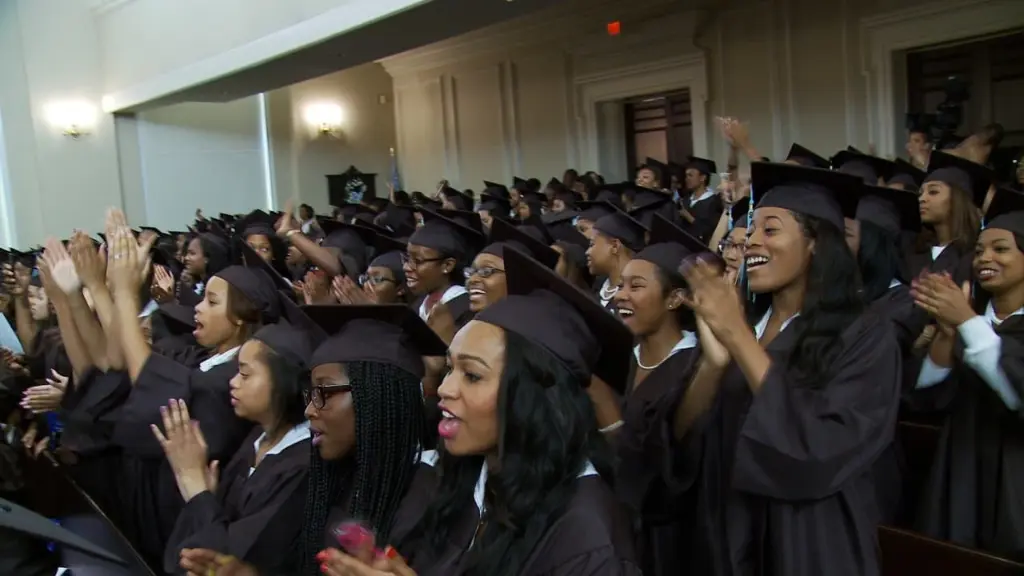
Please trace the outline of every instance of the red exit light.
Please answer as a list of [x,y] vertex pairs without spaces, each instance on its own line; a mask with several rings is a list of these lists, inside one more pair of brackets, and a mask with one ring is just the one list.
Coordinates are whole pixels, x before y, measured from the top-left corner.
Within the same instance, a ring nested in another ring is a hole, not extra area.
[[607,23],[607,32],[609,36],[616,36],[620,35],[621,31],[621,25],[620,21],[615,21]]

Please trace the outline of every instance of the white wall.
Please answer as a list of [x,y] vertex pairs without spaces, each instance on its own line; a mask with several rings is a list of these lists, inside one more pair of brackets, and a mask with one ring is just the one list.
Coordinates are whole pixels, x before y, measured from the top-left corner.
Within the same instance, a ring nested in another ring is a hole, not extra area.
[[193,220],[196,208],[202,208],[207,215],[214,216],[220,212],[239,213],[268,206],[264,176],[258,96],[223,104],[190,103],[170,106],[141,113],[137,116],[138,138],[145,205],[145,220],[150,225],[165,229],[180,229]]
[[49,125],[45,116],[46,107],[54,102],[75,99],[99,103],[101,91],[101,69],[97,33],[86,4],[62,0],[0,0],[0,105],[4,121],[3,130],[16,246],[41,243],[47,235],[78,228],[97,230],[102,224],[106,206],[121,204],[113,119],[101,116],[92,133],[77,140],[71,140]]
[[736,1],[730,9],[686,12],[680,4],[655,0],[633,0],[628,14],[621,14],[622,36],[614,38],[584,30],[603,31],[608,11],[546,11],[518,21],[501,24],[383,60],[395,79],[397,128],[402,170],[409,188],[427,187],[443,176],[462,187],[477,187],[481,178],[510,182],[512,174],[545,179],[567,168],[594,169],[618,177],[625,169],[604,135],[612,132],[611,110],[601,102],[659,91],[674,83],[690,85],[693,100],[695,153],[724,162],[727,148],[712,124],[714,116],[734,116],[749,122],[755,147],[766,157],[781,158],[795,141],[828,156],[849,144],[864,148],[873,143],[883,155],[902,152],[902,106],[890,55],[890,51],[993,32],[1024,23],[1024,2],[1017,0],[834,0],[825,10],[819,0]]
[[[276,182],[279,197],[294,197],[320,211],[329,212],[326,175],[342,173],[353,165],[364,173],[377,173],[377,194],[386,195],[391,163],[389,149],[395,146],[395,121],[392,80],[380,64],[370,63],[272,92],[268,95],[275,155]],[[343,113],[343,123],[336,135],[319,135],[307,125],[302,116],[306,107],[321,102],[339,104]]]

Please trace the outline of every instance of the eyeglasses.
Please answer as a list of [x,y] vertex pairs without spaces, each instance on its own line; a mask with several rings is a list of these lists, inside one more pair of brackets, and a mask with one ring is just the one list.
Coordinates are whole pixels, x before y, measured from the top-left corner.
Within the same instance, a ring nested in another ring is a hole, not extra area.
[[303,390],[303,397],[304,401],[307,405],[311,403],[318,410],[323,409],[328,398],[334,395],[347,392],[351,392],[352,388],[351,384],[336,384],[338,385],[318,386],[314,386]]
[[368,284],[375,287],[387,282],[396,283],[394,279],[389,278],[379,275],[373,275],[363,274],[359,276],[359,285],[364,286]]
[[403,264],[410,264],[415,268],[419,268],[426,264],[436,262],[440,262],[446,259],[445,257],[427,258],[415,257],[406,253],[401,253],[401,256]]
[[464,277],[468,279],[475,275],[485,279],[490,277],[498,273],[503,273],[506,271],[491,267],[479,267],[481,268],[466,267],[463,271]]
[[724,254],[726,252],[731,249],[735,249],[741,252],[745,251],[746,246],[745,243],[741,243],[723,239],[719,242],[718,249],[720,254]]

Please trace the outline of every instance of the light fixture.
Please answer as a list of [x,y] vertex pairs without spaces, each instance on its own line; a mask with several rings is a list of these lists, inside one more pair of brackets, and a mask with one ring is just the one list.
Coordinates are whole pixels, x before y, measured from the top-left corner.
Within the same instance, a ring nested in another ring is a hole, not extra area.
[[73,139],[77,139],[89,133],[95,127],[97,119],[97,107],[86,101],[65,101],[50,103],[45,110],[45,114],[48,121],[54,128],[61,130],[62,134]]
[[339,130],[343,120],[343,113],[341,108],[338,104],[330,103],[317,103],[306,106],[304,113],[305,121],[321,135],[329,135]]

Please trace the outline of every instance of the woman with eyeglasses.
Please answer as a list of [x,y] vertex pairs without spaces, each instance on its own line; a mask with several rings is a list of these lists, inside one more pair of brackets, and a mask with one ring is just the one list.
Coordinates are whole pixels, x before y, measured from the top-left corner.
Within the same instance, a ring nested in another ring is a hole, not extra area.
[[741,274],[744,264],[744,257],[746,246],[746,237],[748,221],[749,205],[749,199],[745,198],[731,206],[726,217],[732,222],[732,227],[717,245],[718,251],[725,264],[726,268],[725,272],[728,279],[736,283]]
[[417,474],[424,445],[424,409],[419,385],[424,373],[423,357],[442,356],[447,346],[408,307],[401,305],[373,305],[365,306],[305,306],[304,311],[331,336],[318,347],[311,358],[312,372],[306,411],[312,433],[312,450],[302,538],[300,569],[288,573],[309,576],[321,573],[322,551],[340,546],[337,531],[344,521],[356,520],[375,535],[377,542],[397,541],[418,518],[414,512],[409,519],[399,514],[399,505]]
[[373,243],[377,253],[365,272],[358,278],[358,285],[346,276],[335,277],[332,283],[333,296],[340,304],[407,304],[409,293],[404,272],[403,254],[406,250],[406,243],[377,233]]
[[611,472],[605,439],[598,433],[592,403],[585,390],[593,374],[621,389],[627,377],[632,336],[625,327],[592,299],[591,295],[567,284],[558,274],[512,247],[503,252],[510,277],[510,296],[489,306],[458,332],[448,351],[449,370],[440,389],[444,417],[437,429],[443,440],[438,466],[439,484],[429,491],[410,491],[408,499],[426,505],[423,517],[404,538],[390,540],[401,555],[331,552],[326,559],[325,573],[334,576],[433,575],[544,576],[640,574],[633,557],[629,523],[609,486]]
[[507,289],[504,265],[504,250],[511,245],[531,255],[553,269],[560,259],[557,252],[529,233],[536,228],[526,227],[517,227],[511,223],[499,220],[492,222],[490,238],[492,243],[483,249],[475,258],[472,266],[464,269],[471,311],[477,313],[507,296]]
[[[482,225],[478,213],[436,209],[421,211],[425,223],[410,236],[403,260],[403,269],[408,290],[414,298],[413,305],[421,319],[436,327],[442,340],[449,341],[456,330],[473,318],[468,293],[462,284],[466,265],[470,263],[483,241]],[[437,317],[451,320],[443,323],[445,327],[437,326],[438,322],[430,320],[442,304],[444,309]]]
[[172,400],[163,414],[163,429],[153,425],[152,431],[165,453],[185,505],[176,523],[164,556],[164,569],[170,574],[184,572],[205,574],[218,566],[209,559],[217,554],[232,556],[266,574],[289,572],[296,562],[292,554],[302,527],[309,461],[310,427],[304,416],[303,392],[308,389],[311,348],[309,335],[284,323],[263,327],[238,350],[238,372],[231,381],[231,401],[236,415],[257,425],[218,476],[218,462],[209,463],[202,428],[191,420],[186,403]]

